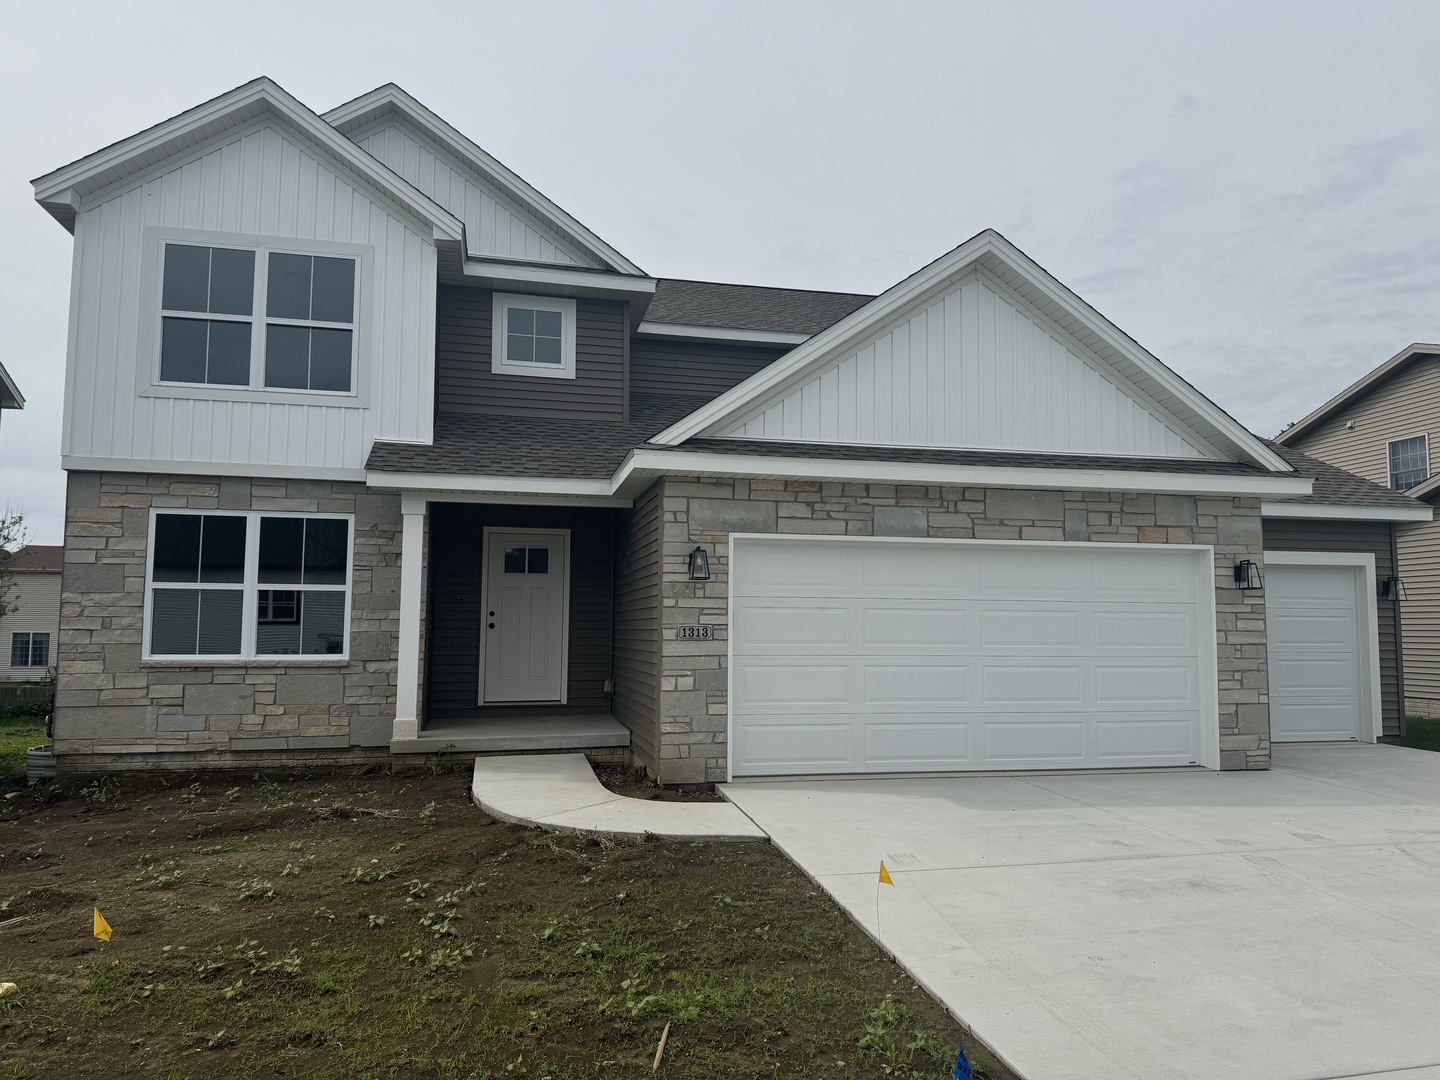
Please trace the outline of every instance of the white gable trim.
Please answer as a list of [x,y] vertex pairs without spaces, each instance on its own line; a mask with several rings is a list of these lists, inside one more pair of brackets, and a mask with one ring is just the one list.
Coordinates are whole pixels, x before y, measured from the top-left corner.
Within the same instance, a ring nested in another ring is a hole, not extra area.
[[384,113],[392,110],[405,117],[469,167],[516,199],[527,208],[590,251],[599,260],[620,273],[644,276],[644,271],[532,186],[397,85],[391,82],[323,114],[323,119],[347,137],[363,128],[367,128]]
[[[902,315],[907,309],[981,259],[993,257],[1032,284],[1049,301],[1039,312],[1060,326],[1057,311],[1108,347],[1165,397],[1179,405],[1182,422],[1186,411],[1195,418],[1185,426],[1206,428],[1211,441],[1274,472],[1293,472],[1288,463],[1258,439],[993,230],[988,229],[889,289],[847,317],[799,345],[796,349],[651,439],[654,444],[676,446],[693,437],[716,434],[772,394],[782,393],[866,333]],[[1164,413],[1174,415],[1178,409],[1170,407]]]
[[271,112],[386,197],[431,227],[434,240],[463,240],[463,225],[456,217],[351,142],[269,78],[260,78],[33,181],[36,199],[67,228],[72,228],[81,200],[98,191],[128,179],[225,132]]
[[1432,507],[1420,505],[1413,508],[1396,506],[1356,506],[1337,504],[1292,503],[1280,501],[1261,501],[1261,517],[1270,518],[1406,522],[1427,522],[1433,519]]

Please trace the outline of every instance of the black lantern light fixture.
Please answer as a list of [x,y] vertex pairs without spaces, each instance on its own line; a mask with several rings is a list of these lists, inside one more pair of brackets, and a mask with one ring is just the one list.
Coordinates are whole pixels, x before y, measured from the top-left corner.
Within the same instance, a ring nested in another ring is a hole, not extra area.
[[1379,581],[1378,594],[1380,599],[1398,601],[1403,601],[1407,599],[1406,592],[1403,580],[1396,576],[1391,576]]
[[1243,591],[1263,590],[1263,580],[1260,567],[1256,562],[1247,559],[1238,561],[1234,567],[1234,580],[1238,588]]
[[710,575],[707,552],[703,547],[697,546],[688,556],[688,578],[692,581],[709,581]]

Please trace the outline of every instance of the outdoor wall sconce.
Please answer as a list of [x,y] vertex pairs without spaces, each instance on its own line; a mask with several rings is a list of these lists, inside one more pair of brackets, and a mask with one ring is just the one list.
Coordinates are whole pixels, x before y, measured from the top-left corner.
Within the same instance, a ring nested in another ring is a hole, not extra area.
[[707,581],[711,578],[708,562],[708,555],[703,547],[697,546],[690,554],[688,558],[688,578],[692,581]]
[[1380,599],[1402,601],[1407,599],[1405,587],[1402,579],[1395,576],[1391,576],[1380,581],[1378,591]]
[[1240,560],[1234,566],[1234,579],[1237,587],[1243,591],[1250,591],[1263,589],[1263,579],[1259,565],[1251,560]]

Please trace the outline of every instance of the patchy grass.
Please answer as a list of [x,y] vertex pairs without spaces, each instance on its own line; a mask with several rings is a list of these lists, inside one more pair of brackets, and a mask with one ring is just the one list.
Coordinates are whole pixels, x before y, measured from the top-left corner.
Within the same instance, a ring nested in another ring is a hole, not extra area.
[[24,778],[26,751],[30,748],[47,742],[43,715],[33,715],[33,710],[24,711],[16,709],[0,717],[0,785]]
[[[587,1080],[648,1076],[663,1026],[672,1024],[660,1074],[680,1078],[787,1076],[945,1078],[961,1040],[984,1078],[1011,1079],[792,865],[768,845],[629,842],[551,835],[493,822],[467,803],[464,776],[432,771],[404,775],[137,777],[62,782],[0,800],[0,920],[25,917],[0,929],[0,978],[22,988],[0,1002],[0,1075],[6,1078],[152,1076],[176,1080],[228,1076],[385,1077],[520,1077]],[[108,945],[91,937],[91,905],[98,906],[115,930]]]
[[1415,717],[1407,717],[1406,722],[1406,734],[1398,739],[1399,745],[1431,751],[1440,751],[1440,719]]

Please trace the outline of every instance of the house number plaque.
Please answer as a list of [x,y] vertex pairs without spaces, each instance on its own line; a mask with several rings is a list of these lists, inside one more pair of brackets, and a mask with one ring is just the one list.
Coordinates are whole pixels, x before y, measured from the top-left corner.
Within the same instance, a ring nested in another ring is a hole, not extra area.
[[713,627],[709,625],[683,625],[677,627],[677,640],[713,640]]

